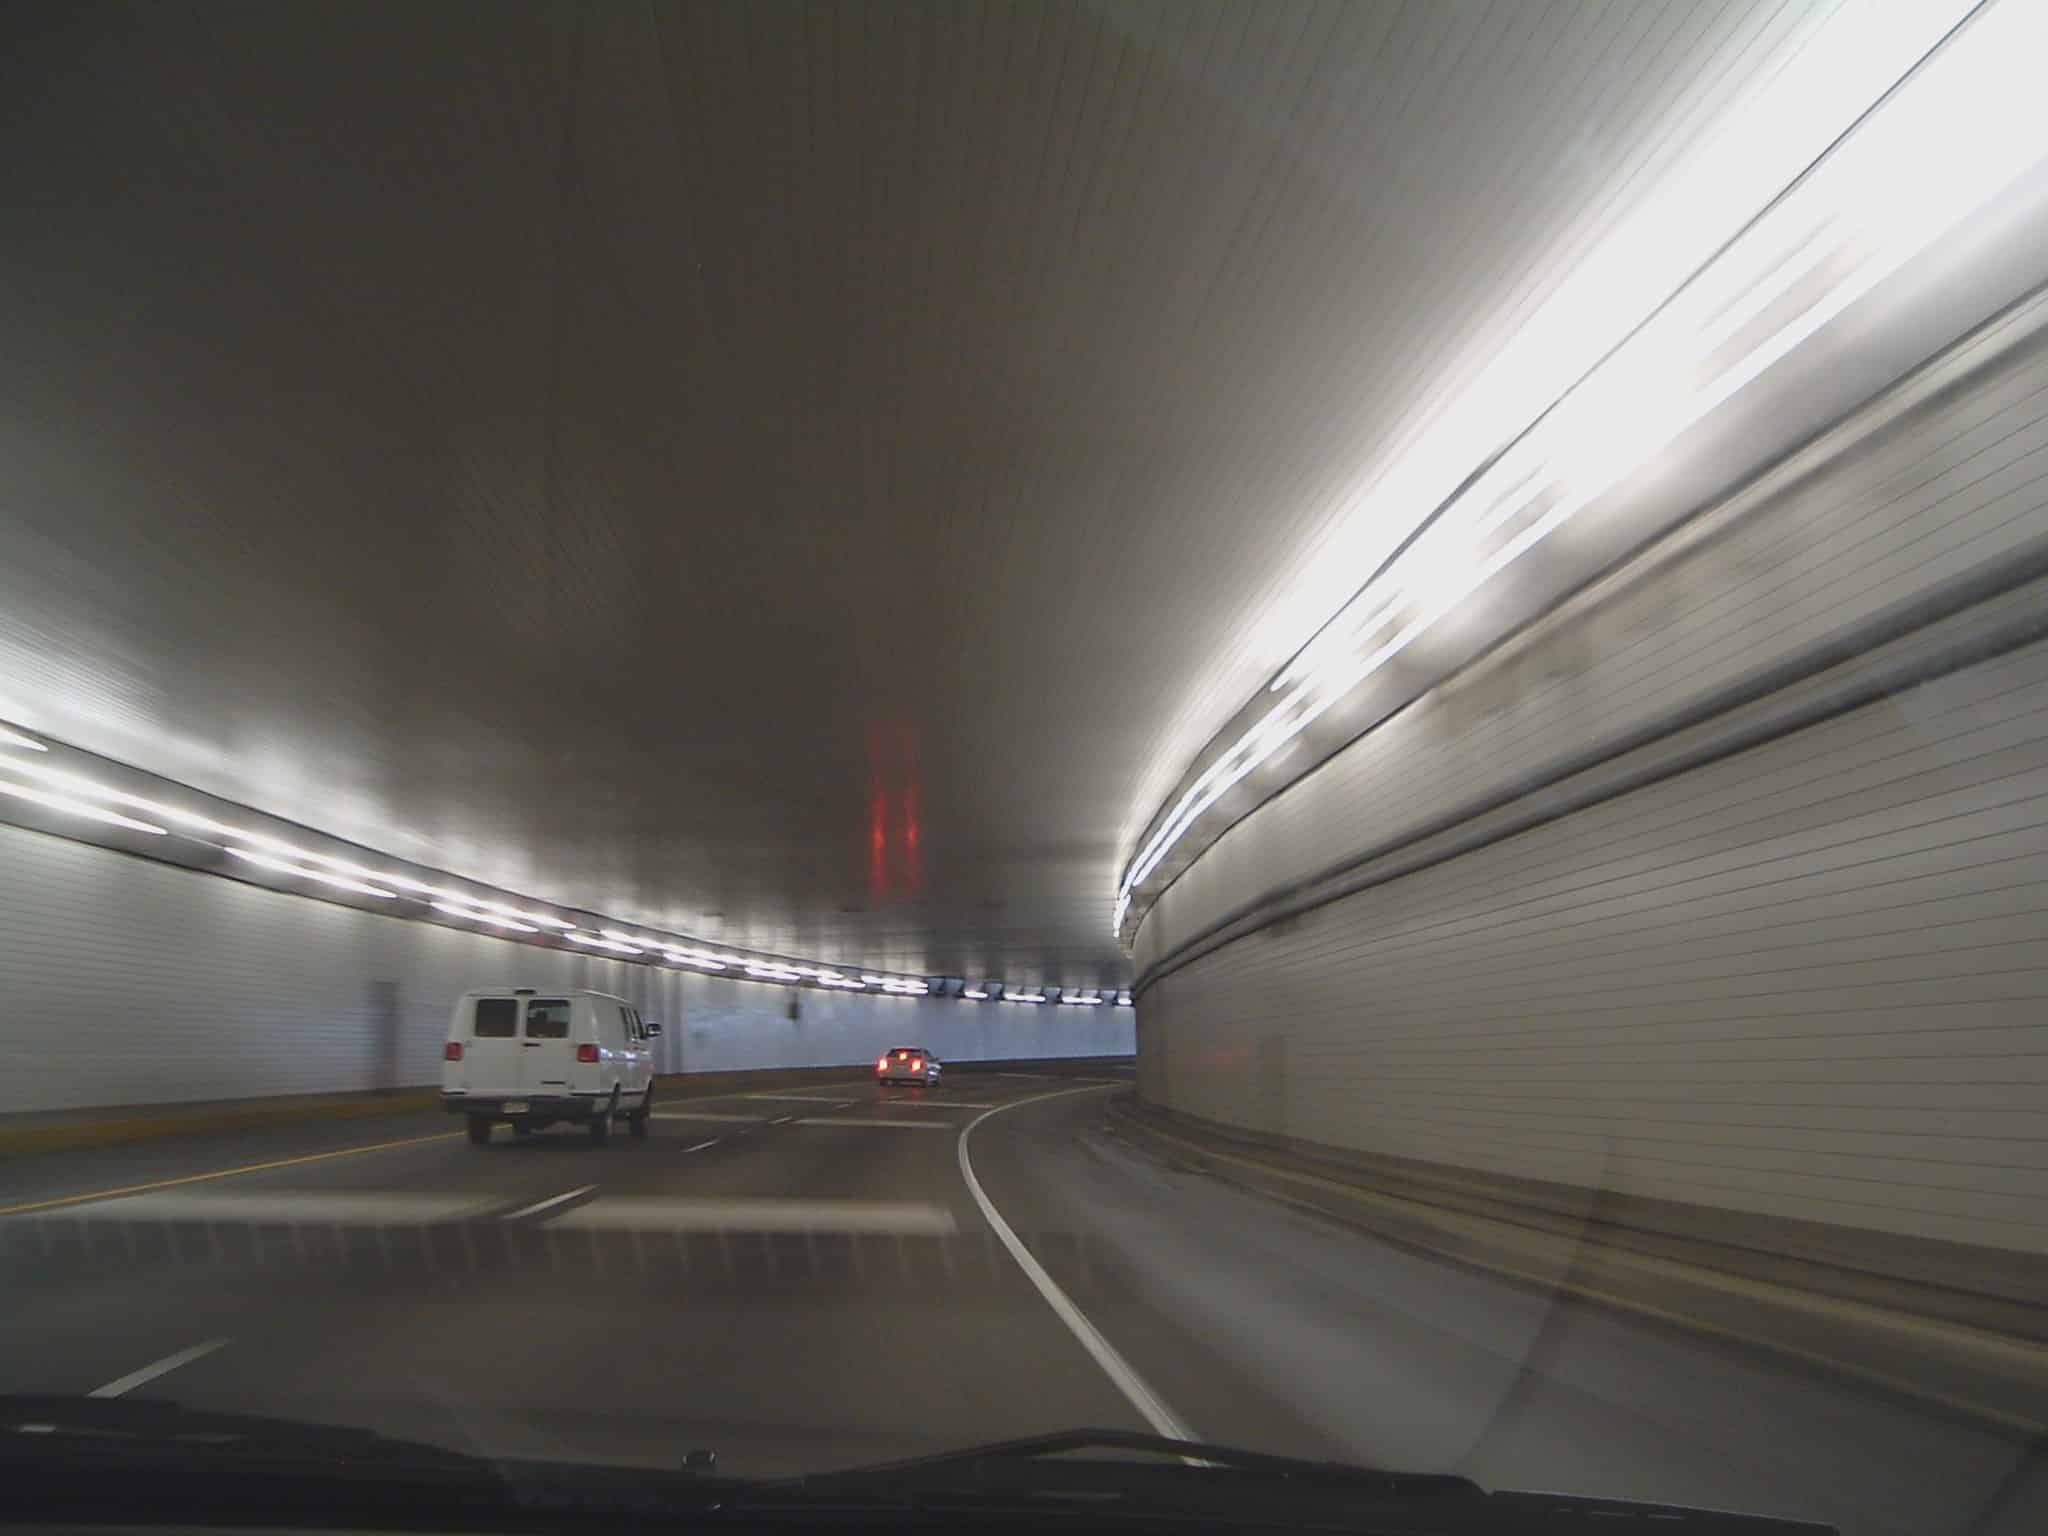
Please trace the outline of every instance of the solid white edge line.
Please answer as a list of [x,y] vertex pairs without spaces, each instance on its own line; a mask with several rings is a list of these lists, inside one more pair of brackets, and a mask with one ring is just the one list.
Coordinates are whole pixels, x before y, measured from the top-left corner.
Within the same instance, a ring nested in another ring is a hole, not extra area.
[[206,1341],[170,1355],[90,1391],[87,1395],[92,1398],[115,1398],[218,1350],[231,1341],[223,1337]]
[[971,1196],[994,1232],[1049,1305],[1155,1433],[1177,1440],[1194,1440],[1193,1432],[1178,1418],[1061,1289],[998,1212],[973,1171],[968,1145],[973,1131],[986,1120],[1009,1109],[1100,1089],[1089,1087],[1042,1094],[987,1110],[964,1127],[956,1145],[959,1168]]
[[509,1213],[499,1219],[508,1221],[536,1214],[577,1198],[594,1190],[597,1185],[580,1187]]

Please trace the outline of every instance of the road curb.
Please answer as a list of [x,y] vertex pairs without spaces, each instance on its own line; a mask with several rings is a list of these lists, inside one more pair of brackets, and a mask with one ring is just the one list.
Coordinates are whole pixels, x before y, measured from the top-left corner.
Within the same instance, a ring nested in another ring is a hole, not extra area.
[[1616,1249],[1581,1237],[1574,1239],[1372,1188],[1367,1184],[1291,1167],[1219,1137],[1214,1145],[1182,1127],[1164,1128],[1127,1094],[1108,1101],[1115,1127],[1133,1140],[1254,1193],[1300,1207],[1399,1246],[1555,1295],[1562,1294],[1845,1377],[1902,1398],[2030,1438],[2048,1437],[2048,1350],[2038,1343],[1675,1261]]

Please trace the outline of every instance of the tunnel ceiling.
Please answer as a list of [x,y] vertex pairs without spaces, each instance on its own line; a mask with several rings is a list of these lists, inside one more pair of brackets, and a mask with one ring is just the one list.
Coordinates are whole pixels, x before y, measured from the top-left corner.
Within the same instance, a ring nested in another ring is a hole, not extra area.
[[0,392],[0,716],[375,847],[565,902],[818,958],[1058,983],[1122,974],[1108,911],[1129,842],[1193,750],[1359,577],[1347,503],[1647,185],[1663,162],[1826,24],[1819,6],[1243,4],[1196,6],[13,6],[0,26]]

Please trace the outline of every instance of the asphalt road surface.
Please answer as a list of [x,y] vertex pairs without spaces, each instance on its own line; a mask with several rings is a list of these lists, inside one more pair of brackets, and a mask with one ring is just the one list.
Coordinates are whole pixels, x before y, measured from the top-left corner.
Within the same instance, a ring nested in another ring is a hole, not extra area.
[[1491,1487],[1541,1488],[1802,1515],[1863,1532],[2038,1533],[2048,1502],[2040,1455],[2010,1437],[1926,1407],[1415,1254],[1158,1160],[1123,1143],[1106,1118],[1104,1078],[956,1073],[942,1089],[881,1089],[863,1079],[659,1105],[650,1138],[594,1147],[572,1127],[473,1148],[448,1117],[430,1113],[14,1159],[0,1169],[0,1391],[164,1396],[191,1406],[353,1424],[484,1453],[674,1465],[701,1446],[737,1476],[851,1465],[1077,1425],[1177,1429],[1218,1442],[1402,1468],[1457,1471]]

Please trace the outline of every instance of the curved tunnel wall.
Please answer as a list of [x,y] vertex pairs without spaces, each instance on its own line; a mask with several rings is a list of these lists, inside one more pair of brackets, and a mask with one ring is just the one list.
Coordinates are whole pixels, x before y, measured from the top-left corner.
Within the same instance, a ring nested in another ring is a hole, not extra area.
[[2048,777],[2048,327],[2037,302],[1989,328],[1800,455],[1465,670],[1233,827],[1163,894],[1138,933],[1140,1090],[1150,1102],[1232,1127],[1354,1152],[1709,1208],[2034,1252],[2048,1245]]
[[22,828],[0,824],[0,1113],[368,1089],[437,1083],[449,1011],[459,993],[476,986],[590,987],[624,996],[665,1025],[657,1059],[663,1072],[860,1064],[891,1044],[921,1044],[948,1061],[1130,1054],[1130,1010],[992,1008],[951,999],[832,994],[753,984],[547,949],[261,888]]

